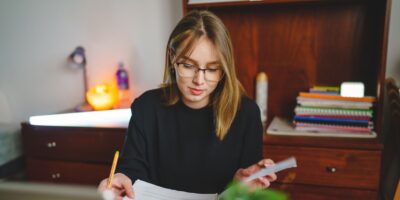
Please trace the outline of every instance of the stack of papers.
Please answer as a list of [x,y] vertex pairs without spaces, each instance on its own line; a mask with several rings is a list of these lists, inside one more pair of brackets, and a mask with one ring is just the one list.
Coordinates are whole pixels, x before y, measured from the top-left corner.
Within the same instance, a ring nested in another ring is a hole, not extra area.
[[275,117],[269,126],[267,130],[267,134],[272,135],[278,135],[299,136],[304,136],[325,137],[338,137],[359,138],[373,138],[377,137],[376,132],[373,131],[369,134],[362,134],[355,132],[348,132],[333,130],[329,131],[323,130],[325,131],[311,130],[301,130],[295,129],[294,125],[289,121],[283,118],[277,117]]
[[135,199],[140,200],[195,200],[217,200],[219,195],[215,194],[206,194],[192,193],[180,191],[169,189],[152,184],[141,180],[136,180],[133,186],[133,187]]
[[[132,187],[133,187],[135,200],[217,200],[224,195],[225,192],[229,190],[229,188],[220,194],[221,195],[215,194],[205,194],[193,193],[181,191],[174,190],[162,187],[140,180],[136,180]],[[266,168],[262,169],[248,177],[242,182],[248,182],[260,177],[265,176],[269,174],[275,173],[288,168],[297,167],[296,159],[293,157],[289,158]],[[128,200],[128,198],[124,196],[124,200]]]

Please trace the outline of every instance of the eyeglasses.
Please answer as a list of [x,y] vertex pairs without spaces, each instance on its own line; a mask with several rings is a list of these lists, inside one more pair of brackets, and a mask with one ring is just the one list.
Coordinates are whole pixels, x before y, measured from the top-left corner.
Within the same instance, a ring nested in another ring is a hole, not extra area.
[[216,82],[222,79],[222,70],[219,68],[209,68],[201,69],[200,67],[193,64],[186,63],[182,62],[177,62],[175,66],[176,66],[179,76],[187,78],[192,78],[200,71],[202,71],[204,74],[204,79],[207,81]]

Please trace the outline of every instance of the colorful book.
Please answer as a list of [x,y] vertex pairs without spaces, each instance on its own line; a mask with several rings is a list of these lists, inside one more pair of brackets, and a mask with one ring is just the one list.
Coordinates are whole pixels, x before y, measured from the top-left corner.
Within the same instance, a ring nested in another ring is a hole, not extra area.
[[309,92],[312,93],[328,94],[335,95],[339,95],[340,88],[335,86],[315,86],[311,88],[310,87]]
[[296,122],[295,125],[295,130],[306,131],[325,132],[334,132],[332,131],[339,132],[352,132],[352,133],[356,132],[360,134],[371,133],[372,129],[367,127],[363,127],[345,126],[334,125],[320,124],[314,124],[308,123]]
[[304,114],[306,115],[300,114],[302,115],[297,115],[295,116],[309,117],[326,118],[344,119],[348,119],[361,120],[370,120],[371,118],[372,117],[364,116],[351,116],[341,115],[343,116],[339,115],[310,115]]
[[360,97],[362,98],[354,97],[344,97],[337,95],[324,94],[314,93],[300,92],[299,95],[301,97],[315,98],[322,99],[340,100],[343,101],[355,101],[366,102],[370,102],[372,103],[376,101],[376,98],[374,97]]
[[372,117],[373,113],[372,109],[367,110],[363,109],[352,109],[332,108],[317,107],[301,106],[297,106],[296,105],[295,110],[296,115],[330,115],[349,116],[365,116]]
[[315,98],[301,97],[297,97],[297,103],[301,105],[301,106],[320,107],[324,107],[341,108],[360,109],[370,109],[373,105],[373,103],[369,102],[365,102],[347,101],[339,100],[323,99]]
[[317,86],[314,86],[310,89],[324,91],[328,91],[339,92],[340,90],[341,89],[337,86],[321,86],[315,85]]
[[377,136],[375,132],[371,130],[368,130],[364,128],[358,131],[353,130],[355,129],[348,130],[345,128],[339,130],[331,129],[325,129],[321,127],[314,127],[316,126],[310,128],[306,126],[299,126],[295,127],[289,120],[283,118],[275,117],[272,121],[267,130],[267,134],[271,135],[275,135],[298,136],[321,137],[335,137],[358,138],[376,138]]
[[372,123],[370,120],[346,119],[347,118],[328,118],[312,117],[296,116],[293,118],[296,122],[300,122],[319,123],[324,124],[329,123],[333,125],[335,124],[340,125],[346,125],[363,126],[367,127],[373,124]]
[[297,120],[292,122],[297,125],[298,124],[304,123],[309,125],[312,126],[337,126],[341,127],[341,126],[345,127],[360,128],[366,128],[370,130],[374,129],[373,128],[373,123],[362,124],[358,123],[350,123],[332,122],[312,121],[306,120],[305,120]]

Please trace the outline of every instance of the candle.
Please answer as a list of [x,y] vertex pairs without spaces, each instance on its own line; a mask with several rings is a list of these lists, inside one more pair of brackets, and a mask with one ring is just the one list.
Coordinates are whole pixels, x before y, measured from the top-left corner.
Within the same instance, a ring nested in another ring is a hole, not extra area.
[[261,119],[263,126],[263,127],[265,131],[267,120],[267,114],[268,86],[268,78],[266,74],[267,73],[261,72],[257,74],[256,81],[256,102],[258,105],[260,109],[261,115]]

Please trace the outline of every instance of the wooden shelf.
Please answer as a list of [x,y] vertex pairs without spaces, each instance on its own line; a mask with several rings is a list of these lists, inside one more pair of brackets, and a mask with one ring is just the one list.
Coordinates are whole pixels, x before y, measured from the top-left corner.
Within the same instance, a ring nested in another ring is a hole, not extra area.
[[[384,78],[387,35],[388,1],[376,1],[354,0],[347,1],[339,0],[329,0],[311,1],[321,3],[301,4],[310,1],[265,1],[252,2],[232,2],[209,4],[184,5],[184,11],[196,9],[207,9],[213,12],[221,18],[230,32],[234,49],[237,74],[246,91],[249,96],[254,97],[254,78],[259,71],[267,72],[269,79],[268,110],[268,119],[271,120],[276,116],[287,118],[292,118],[298,92],[305,91],[315,85],[339,85],[344,81],[359,81],[365,83],[367,96],[376,96],[378,101],[374,109],[374,122],[378,138],[381,131],[382,87]],[[270,4],[278,3],[289,3],[270,6]]]
[[263,135],[264,157],[278,161],[294,155],[298,161],[298,168],[291,169],[278,174],[277,184],[272,187],[286,191],[295,199],[307,199],[311,200],[330,199],[376,199],[378,195],[380,164],[383,145],[378,141],[382,132],[383,98],[383,89],[385,76],[388,27],[391,0],[272,0],[187,4],[188,0],[183,0],[184,13],[193,10],[203,9],[211,11],[221,18],[230,33],[234,50],[236,69],[240,81],[250,97],[254,97],[255,85],[255,78],[258,72],[266,72],[268,76],[268,119],[271,120],[276,116],[289,119],[293,117],[296,98],[300,92],[306,91],[314,85],[339,85],[345,81],[359,81],[365,84],[365,95],[378,97],[374,109],[374,125],[378,138],[348,138],[297,136]]
[[301,136],[289,136],[271,135],[265,134],[263,139],[264,145],[285,145],[299,147],[308,147],[331,148],[339,148],[352,149],[375,150],[383,150],[383,145],[375,138],[349,138],[327,137],[317,137],[307,136],[309,137]]
[[218,8],[227,7],[231,7],[240,6],[238,7],[247,6],[257,6],[262,5],[283,4],[294,4],[315,3],[345,3],[361,1],[367,1],[365,0],[314,0],[251,0],[247,1],[234,1],[230,2],[228,1],[224,2],[202,3],[187,4],[187,8],[191,9],[200,8],[207,8],[220,7]]

